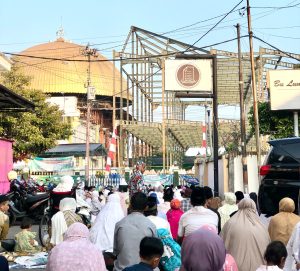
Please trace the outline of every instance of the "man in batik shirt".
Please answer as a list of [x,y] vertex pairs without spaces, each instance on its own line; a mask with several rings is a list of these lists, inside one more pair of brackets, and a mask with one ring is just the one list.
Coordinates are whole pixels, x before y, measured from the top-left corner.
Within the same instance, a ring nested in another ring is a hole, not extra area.
[[129,194],[131,198],[133,194],[137,192],[143,192],[145,193],[146,191],[144,183],[143,173],[145,172],[146,164],[143,162],[138,162],[136,165],[135,169],[130,179],[128,187],[129,187]]

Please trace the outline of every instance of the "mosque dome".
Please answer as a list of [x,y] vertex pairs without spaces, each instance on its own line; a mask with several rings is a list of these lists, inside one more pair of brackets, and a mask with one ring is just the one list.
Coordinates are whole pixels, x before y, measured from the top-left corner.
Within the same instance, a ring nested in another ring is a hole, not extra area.
[[[21,72],[25,75],[32,77],[29,87],[31,89],[41,90],[44,92],[53,95],[66,95],[87,94],[86,86],[88,66],[87,57],[82,54],[85,47],[65,40],[61,37],[55,41],[42,44],[31,47],[21,52],[19,56],[14,59]],[[113,63],[97,52],[95,57],[91,55],[91,67],[90,71],[91,77],[91,85],[95,87],[96,96],[113,96],[114,84],[113,76],[114,72]],[[120,72],[116,67],[115,72],[115,89],[116,97],[120,97]],[[123,98],[127,97],[126,89],[127,85],[126,81],[122,78]],[[82,61],[71,61],[73,60],[84,60]],[[101,60],[96,62],[95,60]]]

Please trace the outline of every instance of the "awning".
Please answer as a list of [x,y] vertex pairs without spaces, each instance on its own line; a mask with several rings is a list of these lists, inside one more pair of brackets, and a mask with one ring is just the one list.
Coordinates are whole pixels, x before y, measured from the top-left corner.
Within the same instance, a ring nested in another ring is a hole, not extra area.
[[13,111],[33,111],[35,107],[33,103],[19,95],[10,90],[4,86],[0,84],[0,112]]
[[[71,156],[80,157],[84,157],[86,153],[86,144],[81,143],[77,143],[75,144],[62,144],[58,145],[55,147],[48,150],[44,153],[39,155],[39,157],[64,157]],[[90,156],[104,156],[106,155],[106,151],[102,144],[96,143],[90,143]]]

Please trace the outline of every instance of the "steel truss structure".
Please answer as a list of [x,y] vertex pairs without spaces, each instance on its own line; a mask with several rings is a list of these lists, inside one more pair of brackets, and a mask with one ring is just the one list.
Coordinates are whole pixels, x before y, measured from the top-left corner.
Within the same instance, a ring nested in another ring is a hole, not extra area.
[[[113,54],[114,58],[120,58],[119,66],[121,77],[125,78],[128,85],[124,86],[124,80],[119,80],[121,93],[114,93],[113,100],[113,115],[114,125],[120,125],[119,144],[119,165],[123,166],[132,157],[132,161],[162,153],[164,151],[162,147],[163,141],[166,140],[166,167],[171,166],[176,161],[180,164],[186,150],[191,147],[202,147],[202,121],[194,122],[186,120],[186,108],[191,105],[206,106],[212,102],[203,99],[189,100],[175,97],[175,93],[170,91],[164,91],[163,72],[163,64],[165,59],[174,59],[177,54],[193,55],[202,54],[211,54],[217,56],[217,68],[218,104],[239,105],[238,57],[237,53],[213,49],[209,51],[137,27],[132,26],[121,51]],[[294,64],[282,59],[287,56],[277,51],[265,48],[260,48],[259,52],[255,54],[256,63],[258,94],[260,100],[268,99],[266,84],[266,73],[268,69],[275,69],[279,66],[292,69]],[[251,78],[249,53],[243,53],[244,95],[249,106],[251,100]],[[116,119],[116,95],[120,95],[120,107],[127,111]],[[162,123],[155,121],[153,111],[159,107],[163,109]],[[211,118],[217,123],[217,119]]]

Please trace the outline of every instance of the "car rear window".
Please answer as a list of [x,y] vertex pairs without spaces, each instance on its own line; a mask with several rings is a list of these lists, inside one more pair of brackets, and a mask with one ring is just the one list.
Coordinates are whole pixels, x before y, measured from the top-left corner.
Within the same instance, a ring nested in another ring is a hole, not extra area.
[[[300,163],[294,158],[292,157],[295,157],[291,155],[290,150],[291,152],[290,147],[287,152],[286,147],[288,145],[282,145],[284,146],[277,147],[273,147],[268,158],[268,164],[273,164],[278,163],[283,164]],[[299,147],[300,147],[298,143],[297,150],[293,150],[293,153],[297,153]],[[294,144],[288,144],[291,145],[296,145]],[[300,155],[299,156],[300,158]]]

